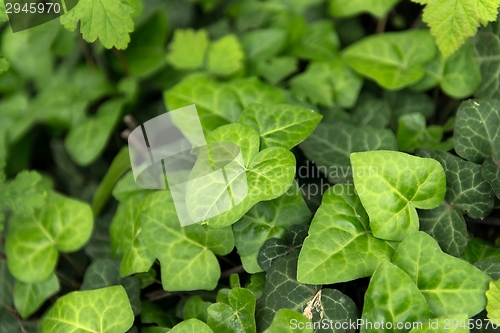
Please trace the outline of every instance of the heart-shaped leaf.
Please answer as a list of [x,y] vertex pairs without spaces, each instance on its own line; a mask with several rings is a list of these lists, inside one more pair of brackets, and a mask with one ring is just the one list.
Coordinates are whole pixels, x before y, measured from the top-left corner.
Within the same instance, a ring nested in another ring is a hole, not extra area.
[[213,332],[208,325],[197,319],[189,319],[178,324],[172,328],[173,329],[167,332],[171,333],[213,333]]
[[91,209],[88,205],[73,199],[67,198],[51,191],[43,208],[36,210],[32,217],[24,217],[20,215],[13,215],[9,222],[9,228],[6,240],[6,251],[9,269],[17,279],[26,283],[39,282],[48,278],[56,266],[59,251],[64,252],[73,252],[81,248],[89,240],[93,226],[93,221]]
[[358,197],[355,193],[354,186],[350,185],[336,185],[330,188],[323,196],[322,204],[316,213],[311,224],[308,236],[305,240],[299,256],[297,278],[301,283],[320,284],[330,284],[354,280],[362,277],[371,276],[382,260],[390,260],[394,251],[390,243],[374,237],[369,228],[369,219]]
[[438,316],[450,315],[460,313],[465,313],[471,317],[483,310],[486,304],[485,293],[491,278],[477,268],[466,262],[443,253],[434,239],[425,233],[419,232],[412,235],[399,244],[393,257],[393,263],[407,273],[419,288],[433,312]]
[[492,320],[496,321],[500,320],[500,281],[491,281],[489,284],[489,288],[486,292],[487,303],[486,308],[488,318]]
[[60,288],[58,278],[52,273],[46,280],[33,283],[24,283],[17,280],[14,289],[14,301],[15,307],[21,316],[21,317],[25,319],[35,312],[46,300],[58,292]]
[[216,332],[226,333],[241,332],[256,333],[255,316],[255,297],[253,293],[247,289],[241,288],[230,289],[228,296],[228,304],[222,303],[217,303],[208,307],[208,325]]
[[41,326],[42,333],[83,331],[99,333],[125,333],[133,325],[134,317],[127,294],[122,286],[114,286],[90,291],[72,292],[58,299],[53,307],[47,312],[42,321]]
[[306,317],[304,315],[292,310],[288,309],[280,309],[276,314],[273,320],[271,326],[263,333],[313,333],[311,321]]
[[351,153],[351,162],[353,166],[354,182],[359,197],[370,219],[370,227],[375,237],[390,240],[400,241],[419,230],[418,216],[415,208],[430,209],[437,207],[444,200],[446,180],[443,168],[436,160],[412,156],[401,152],[384,151]]

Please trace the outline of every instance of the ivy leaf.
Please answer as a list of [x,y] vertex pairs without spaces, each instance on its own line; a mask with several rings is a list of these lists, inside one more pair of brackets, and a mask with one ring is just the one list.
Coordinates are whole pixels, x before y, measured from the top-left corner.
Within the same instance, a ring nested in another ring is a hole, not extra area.
[[142,310],[140,316],[141,323],[146,324],[155,324],[159,326],[171,327],[173,325],[167,315],[160,306],[158,306],[150,302],[146,301],[142,301],[141,306]]
[[386,0],[370,2],[368,3],[361,0],[350,1],[342,0],[329,0],[329,11],[332,16],[337,17],[347,17],[355,15],[363,12],[367,12],[377,17],[381,17],[387,14],[400,0]]
[[250,291],[243,288],[230,289],[228,296],[228,304],[220,303],[212,304],[208,309],[208,324],[213,331],[224,333],[243,332],[254,333],[256,332],[255,319],[255,295]]
[[480,70],[482,78],[479,88],[475,91],[475,96],[481,98],[500,98],[500,83],[499,79],[500,69],[500,57],[496,56],[500,53],[500,22],[496,21],[489,24],[484,28],[480,29],[473,39],[475,60]]
[[189,298],[186,302],[184,306],[183,312],[183,316],[184,320],[195,318],[207,323],[208,315],[207,310],[212,303],[203,301],[199,296],[196,295]]
[[389,125],[392,113],[392,111],[389,102],[385,99],[379,99],[373,96],[369,95],[361,95],[356,106],[355,107],[352,112],[352,119],[358,126],[367,127],[385,128]]
[[227,35],[210,44],[207,52],[206,59],[207,68],[213,73],[220,76],[228,76],[240,71],[243,67],[244,54],[237,38],[233,35]]
[[136,9],[131,1],[123,0],[79,0],[75,7],[60,17],[61,22],[66,29],[73,32],[80,20],[80,30],[84,39],[88,42],[92,43],[98,38],[104,47],[110,49],[115,46],[118,49],[125,49],[130,41],[129,33],[134,30],[134,23],[131,16]]
[[265,61],[258,62],[257,67],[257,71],[260,76],[264,78],[272,84],[276,84],[280,82],[287,77],[293,73],[297,71],[297,59],[293,57],[275,57],[269,59]]
[[[354,172],[354,184],[361,201],[370,219],[370,227],[375,237],[390,240],[400,241],[413,233],[417,232],[419,227],[418,216],[415,208],[424,209],[436,208],[444,199],[446,179],[443,168],[436,160],[417,157],[399,152],[383,151],[350,154]],[[404,179],[400,175],[404,175]]]
[[6,306],[13,306],[13,292],[15,283],[15,279],[9,271],[6,260],[0,259],[0,309]]
[[14,315],[15,314],[4,308],[0,308],[0,329],[2,332],[17,333],[36,333],[38,332],[37,328],[37,324],[33,322],[21,321]]
[[467,247],[463,254],[462,258],[471,263],[475,263],[482,260],[488,259],[492,259],[500,261],[500,248],[498,248],[481,239],[477,238],[473,238],[468,241]]
[[[430,32],[434,37],[439,48],[445,59],[461,47],[460,46],[466,42],[467,38],[475,35],[479,26],[484,25],[491,21],[495,21],[497,16],[497,9],[500,4],[498,0],[489,0],[485,1],[469,0],[465,1],[453,0],[448,0],[444,1],[438,0],[429,0],[424,2],[426,6],[422,18],[430,27]],[[417,0],[413,2],[421,2]]]
[[247,125],[253,128],[259,133],[261,142],[261,149],[269,147],[282,147],[286,149],[291,149],[302,141],[311,133],[323,117],[319,114],[301,107],[286,104],[278,105],[266,105],[254,103],[246,107],[243,112],[238,121],[241,124]]
[[23,319],[27,318],[32,314],[49,298],[55,294],[60,290],[59,282],[55,274],[51,274],[46,280],[33,283],[25,283],[18,281],[16,281],[13,294],[15,307]]
[[384,129],[379,129],[368,127],[360,127],[346,123],[328,124],[320,123],[313,132],[300,146],[309,160],[313,161],[317,165],[319,170],[325,174],[332,183],[343,182],[352,178],[352,170],[350,160],[350,156],[353,152],[377,150],[396,150],[397,146],[396,139],[392,131]]
[[[292,310],[288,309],[280,309],[276,314],[273,320],[271,326],[263,333],[313,333],[313,329],[308,326],[312,326],[310,320],[302,314]],[[298,327],[304,327],[301,329]]]
[[[441,251],[436,241],[430,236],[420,231],[410,236],[400,243],[391,261],[411,277],[421,291],[433,312],[438,316],[450,315],[460,313],[466,313],[470,318],[483,310],[486,304],[485,293],[491,278],[477,268],[457,258],[447,255]],[[427,267],[440,267],[443,269],[431,270]]]
[[286,193],[276,199],[269,201],[263,201],[258,203],[243,216],[233,227],[236,247],[244,268],[249,273],[256,273],[262,271],[257,262],[257,256],[260,249],[266,240],[272,238],[276,238],[283,239],[287,229],[293,225],[300,224],[307,222],[311,216],[311,214],[303,198],[297,183],[294,181],[292,185]]
[[88,205],[55,193],[51,192],[44,207],[36,211],[32,217],[25,217],[17,215],[12,216],[9,222],[9,228],[6,239],[6,252],[9,270],[19,280],[26,283],[40,282],[48,278],[56,266],[59,251],[64,252],[74,252],[81,248],[90,238],[93,226],[92,212]]
[[120,266],[120,276],[126,276],[149,271],[155,259],[154,255],[149,251],[143,238],[140,220],[140,215],[142,211],[144,200],[138,197],[133,197],[128,200],[120,203],[111,223],[109,231],[110,237],[112,254],[116,257],[122,259]]
[[91,263],[91,265],[86,270],[80,290],[91,290],[98,289],[110,286],[122,285],[126,291],[135,315],[137,315],[141,312],[140,289],[140,281],[134,277],[120,278],[120,261],[109,259],[97,259]]
[[231,228],[212,229],[205,225],[191,225],[184,227],[180,225],[174,205],[169,191],[160,191],[147,196],[145,204],[145,208],[141,216],[141,225],[144,240],[149,249],[161,263],[161,272],[163,288],[168,291],[194,290],[198,289],[211,290],[215,288],[220,277],[220,268],[214,253],[224,255],[230,252],[234,246],[234,241]]
[[[397,121],[401,115],[418,112],[425,116],[428,120],[434,113],[436,107],[433,100],[427,94],[423,93],[418,93],[412,92],[408,90],[403,90],[395,92],[384,91],[384,97],[390,104],[393,115],[393,120]],[[396,127],[397,123],[394,123],[394,128]]]
[[499,280],[500,278],[500,263],[498,260],[492,259],[485,259],[474,263],[474,267],[475,266],[488,275],[494,280]]
[[393,90],[398,90],[416,83],[424,77],[425,73],[423,65],[434,58],[436,51],[435,45],[429,32],[424,30],[411,30],[402,32],[393,32],[368,36],[346,48],[343,52],[343,59],[354,69],[359,73],[374,80],[381,86],[386,89]]
[[498,321],[500,318],[500,291],[499,284],[500,286],[500,281],[490,281],[488,290],[486,292],[487,303],[486,308],[488,318],[494,321]]
[[438,125],[433,125],[426,127],[425,117],[420,113],[403,114],[399,119],[399,125],[397,135],[398,146],[401,151],[412,152],[415,148],[426,147],[449,151],[453,148],[453,140],[448,140],[442,143],[441,141],[444,131],[442,127]]
[[316,213],[310,227],[308,236],[305,240],[299,256],[298,265],[297,280],[302,283],[315,284],[330,284],[354,280],[362,277],[371,276],[378,266],[384,260],[390,260],[394,251],[393,247],[386,241],[374,237],[369,230],[369,219],[359,199],[355,193],[354,185],[336,185],[330,188],[323,196],[322,204]]
[[[72,292],[63,296],[57,300],[55,304],[45,315],[41,323],[41,332],[44,333],[59,331],[71,332],[79,330],[100,333],[125,333],[132,325],[134,320],[134,316],[126,293],[122,286],[114,286],[90,291]],[[84,316],[80,315],[83,313],[87,314]]]
[[340,43],[334,29],[332,22],[328,20],[318,20],[311,23],[307,28],[301,40],[292,46],[291,54],[306,59],[323,61],[324,60],[332,60],[336,58],[338,54],[338,50]]
[[495,162],[492,158],[488,158],[483,164],[481,168],[481,174],[482,178],[488,181],[497,197],[500,198],[500,163]]
[[96,160],[105,148],[108,141],[119,119],[125,100],[120,98],[109,101],[102,105],[95,116],[82,121],[79,125],[72,127],[64,141],[66,149],[74,161],[81,166],[87,166]]
[[[384,260],[379,266],[371,279],[365,295],[365,302],[362,314],[362,320],[373,323],[380,322],[392,323],[395,329],[397,322],[415,322],[435,317],[421,292],[407,274],[397,267],[389,262]],[[382,332],[383,329],[367,328],[364,324],[361,328],[361,332]],[[410,329],[405,329],[404,331],[408,332]]]
[[172,328],[173,329],[167,332],[171,333],[213,333],[213,332],[208,325],[197,319],[189,319],[178,324]]
[[281,29],[272,28],[270,29],[260,29],[248,32],[241,36],[241,41],[246,55],[249,60],[266,60],[280,53],[285,45],[287,36],[286,31]]

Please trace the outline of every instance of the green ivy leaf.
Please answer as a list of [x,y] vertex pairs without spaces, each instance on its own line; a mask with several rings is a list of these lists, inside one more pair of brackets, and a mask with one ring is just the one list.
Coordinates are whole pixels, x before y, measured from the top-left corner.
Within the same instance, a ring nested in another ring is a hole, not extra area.
[[486,308],[488,318],[496,321],[500,320],[500,288],[499,290],[500,281],[490,281],[488,290],[486,292],[487,303]]
[[344,182],[352,178],[352,171],[350,159],[350,155],[354,152],[376,150],[396,150],[397,146],[396,139],[392,131],[388,130],[368,127],[360,127],[346,123],[328,124],[320,123],[313,132],[300,146],[309,160],[313,161],[318,167],[319,171],[323,172],[332,183]]
[[435,45],[429,32],[424,30],[410,30],[402,32],[393,32],[369,36],[347,47],[343,52],[343,58],[347,63],[359,73],[374,80],[381,86],[386,89],[393,90],[398,90],[416,83],[424,77],[425,73],[423,65],[434,58],[436,51]]
[[237,38],[233,35],[227,35],[210,44],[206,56],[206,62],[208,70],[217,75],[222,76],[229,76],[239,71],[243,68],[244,54]]
[[208,309],[208,324],[214,331],[224,333],[243,332],[254,333],[256,332],[255,319],[255,295],[250,291],[243,288],[237,288],[229,290],[228,299],[228,304],[220,303],[212,304]]
[[205,53],[209,44],[208,34],[204,29],[196,31],[192,29],[188,29],[184,30],[175,30],[172,41],[169,46],[169,52],[167,55],[167,61],[178,69],[186,69],[190,70],[199,68],[203,65]]
[[[41,333],[48,333],[61,331],[72,332],[79,330],[98,333],[125,333],[132,325],[134,320],[134,316],[126,293],[122,286],[114,286],[90,291],[72,292],[63,296],[57,300],[55,304],[45,315],[41,323]],[[82,316],[83,312],[87,315]]]
[[307,29],[304,33],[302,39],[296,43],[292,44],[292,49],[290,53],[301,58],[320,61],[327,60],[334,60],[338,55],[338,50],[340,43],[334,29],[332,22],[329,20],[317,20],[308,25]]
[[155,324],[159,326],[171,327],[173,325],[167,315],[160,306],[159,306],[147,301],[142,301],[141,304],[142,312],[141,310],[140,319],[142,324]]
[[278,238],[283,239],[287,229],[293,225],[305,223],[310,219],[311,214],[303,198],[297,183],[294,181],[292,185],[286,193],[276,199],[269,201],[263,201],[258,203],[243,216],[233,227],[236,247],[244,268],[249,273],[256,273],[262,271],[257,262],[257,256],[260,249],[266,240],[272,238]]
[[389,125],[392,113],[392,111],[389,102],[385,99],[380,99],[373,96],[372,95],[362,94],[359,99],[358,102],[352,112],[352,119],[358,126],[367,127],[385,128]]
[[397,135],[398,146],[401,151],[412,152],[415,148],[426,147],[447,151],[453,149],[453,140],[448,140],[441,143],[444,131],[442,127],[438,125],[431,125],[427,128],[425,118],[421,113],[411,113],[402,115],[399,119],[399,125]]
[[55,268],[59,252],[73,252],[81,248],[90,238],[93,226],[92,212],[88,205],[53,192],[51,192],[43,208],[36,211],[32,217],[24,217],[20,215],[13,215],[9,222],[9,228],[6,239],[6,252],[9,270],[19,280],[26,283],[40,282],[48,278]]
[[475,266],[488,275],[494,280],[499,280],[500,278],[500,263],[498,260],[492,259],[485,259],[474,263],[474,267]]
[[95,161],[106,147],[107,142],[119,120],[125,100],[120,98],[108,101],[100,107],[96,115],[81,122],[78,126],[72,127],[65,139],[65,146],[72,159],[78,164],[85,167]]
[[482,178],[488,181],[497,197],[500,198],[500,163],[495,162],[492,158],[488,158],[483,164],[481,168],[481,174]]
[[184,306],[183,312],[183,316],[184,320],[189,320],[187,319],[195,318],[207,323],[208,316],[208,312],[207,310],[212,303],[203,301],[199,296],[196,295],[189,298],[186,302]]
[[330,284],[354,280],[362,277],[371,276],[382,260],[390,260],[394,251],[393,247],[386,241],[374,237],[369,229],[369,219],[358,197],[355,193],[354,186],[350,185],[338,185],[331,187],[323,196],[322,203],[315,215],[299,256],[298,265],[297,280],[302,283],[315,284]]
[[263,333],[313,333],[311,322],[308,318],[301,314],[295,311],[288,309],[280,309],[276,314],[273,320],[271,326]]
[[66,29],[74,32],[80,20],[80,30],[85,40],[91,43],[99,38],[103,46],[109,49],[115,47],[118,49],[125,49],[130,41],[129,33],[134,30],[134,23],[131,16],[136,9],[132,1],[122,0],[117,1],[111,0],[80,0],[73,9],[69,11],[60,18],[61,22]]
[[162,284],[164,289],[168,291],[194,290],[198,289],[211,290],[215,288],[220,277],[220,268],[214,253],[224,255],[230,252],[234,246],[234,241],[231,228],[212,229],[205,225],[191,225],[184,227],[180,225],[174,205],[169,191],[159,191],[148,196],[145,203],[145,208],[141,216],[141,226],[144,240],[149,249],[161,263]]
[[278,105],[266,105],[253,103],[246,107],[243,112],[238,121],[241,124],[247,125],[255,129],[260,134],[261,149],[269,147],[282,147],[286,149],[291,149],[302,141],[311,133],[323,117],[319,114],[301,107],[286,104]]
[[[420,231],[410,236],[398,245],[392,260],[395,264],[411,277],[422,293],[433,312],[438,316],[450,315],[460,313],[466,313],[470,318],[483,310],[486,304],[485,293],[491,278],[480,270],[464,261],[446,254],[441,251],[436,241],[430,236]],[[432,266],[436,269],[428,269]]]
[[58,292],[60,288],[58,279],[55,274],[51,274],[46,280],[33,283],[25,283],[18,281],[16,281],[13,294],[15,307],[23,319],[27,318],[32,314],[49,298]]
[[481,72],[482,80],[479,86],[474,95],[479,98],[500,98],[500,83],[499,79],[500,69],[500,58],[496,56],[500,53],[500,22],[496,21],[489,24],[484,28],[480,29],[473,39],[475,60]]
[[425,159],[399,152],[385,151],[352,153],[351,160],[353,166],[354,182],[359,197],[370,218],[370,227],[375,237],[390,240],[402,240],[413,233],[417,232],[419,227],[418,216],[415,208],[424,209],[434,209],[444,200],[446,180],[444,171],[440,163],[432,159]]
[[111,223],[109,231],[111,243],[111,251],[114,256],[122,259],[120,266],[120,276],[126,276],[149,271],[155,259],[154,255],[150,252],[145,243],[143,238],[140,220],[140,215],[143,210],[144,199],[137,197],[133,197],[126,201],[120,203]]
[[397,128],[397,121],[401,115],[418,112],[425,116],[428,120],[434,113],[436,107],[432,98],[424,93],[417,93],[405,90],[394,92],[384,91],[384,98],[388,100],[393,114],[393,128]]
[[500,248],[498,248],[481,239],[477,238],[473,238],[468,241],[467,247],[464,252],[462,258],[471,263],[475,263],[482,260],[489,259],[494,259],[500,262]]
[[272,28],[270,29],[261,29],[248,32],[241,36],[241,42],[245,51],[247,58],[255,61],[268,59],[280,53],[285,45],[287,36],[286,31],[281,29]]
[[172,328],[173,329],[167,332],[171,333],[213,333],[213,332],[208,325],[204,323],[197,319],[189,319],[178,324]]
[[6,260],[0,259],[0,310],[7,305],[12,307],[14,303],[13,302],[13,292],[15,283],[15,279],[9,271]]
[[500,3],[498,0],[489,0],[485,1],[469,0],[464,1],[454,0],[448,0],[444,1],[438,0],[427,0],[423,2],[420,0],[413,0],[426,5],[422,18],[430,27],[430,32],[434,37],[439,48],[445,59],[455,52],[470,37],[475,35],[477,30],[480,25],[486,25],[487,22],[496,20],[497,14],[497,9]]
[[[421,292],[407,274],[397,267],[389,262],[384,260],[374,273],[371,279],[365,295],[365,302],[362,314],[362,320],[373,323],[380,323],[382,320],[387,323],[392,323],[392,327],[396,328],[396,323],[403,322],[415,322],[435,317]],[[360,332],[384,332],[384,329],[378,329],[363,325]],[[403,329],[402,332],[407,332],[411,329]]]
[[361,0],[350,1],[342,0],[329,0],[329,10],[330,14],[336,17],[347,17],[355,15],[360,13],[367,12],[377,17],[381,17],[387,14],[400,0],[387,0],[368,2],[368,3]]
[[91,290],[98,289],[110,286],[122,285],[126,291],[135,315],[137,315],[141,312],[140,289],[140,281],[134,277],[120,278],[120,261],[109,259],[97,259],[92,262],[85,272],[83,282],[80,289],[83,291],[86,290]]
[[28,322],[19,320],[13,313],[6,309],[0,307],[0,329],[2,332],[17,333],[37,333],[37,324],[34,322]]
[[297,72],[297,59],[293,57],[275,57],[257,63],[257,71],[260,76],[264,78],[272,84],[276,84],[280,82],[287,77],[293,73]]

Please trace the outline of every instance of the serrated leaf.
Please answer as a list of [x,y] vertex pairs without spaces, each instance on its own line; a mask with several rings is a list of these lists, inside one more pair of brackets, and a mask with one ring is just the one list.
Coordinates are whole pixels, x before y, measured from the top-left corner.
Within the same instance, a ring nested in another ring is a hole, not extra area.
[[302,314],[292,310],[288,309],[280,309],[276,314],[273,320],[271,326],[263,333],[313,333],[312,328],[307,325],[312,326],[310,320]]
[[377,17],[381,17],[388,13],[400,0],[387,0],[366,2],[362,0],[349,1],[345,0],[329,0],[329,12],[332,16],[337,17],[347,17],[355,15],[363,12],[367,12]]
[[25,216],[29,216],[33,214],[35,209],[40,208],[44,205],[49,187],[46,182],[42,182],[41,175],[34,171],[22,171],[17,174],[15,179],[9,182],[2,184],[0,182],[0,209],[11,209],[15,213]]
[[409,86],[417,82],[424,77],[425,73],[423,65],[434,58],[436,51],[435,45],[429,32],[424,30],[410,30],[402,32],[393,32],[369,36],[347,47],[343,52],[343,58],[347,63],[359,73],[374,80],[385,89],[396,90]]
[[59,286],[59,282],[55,274],[51,274],[46,280],[34,283],[24,283],[17,280],[14,287],[14,301],[15,307],[23,319],[25,319],[35,312],[46,300],[58,292],[60,288]]
[[430,125],[427,128],[425,118],[421,113],[411,113],[402,115],[399,119],[399,125],[397,135],[398,146],[401,151],[412,152],[415,148],[424,147],[433,148],[447,151],[453,149],[453,141],[449,140],[442,142],[441,141],[444,131],[442,127],[438,125]]
[[192,29],[188,29],[184,30],[175,30],[172,41],[169,46],[169,52],[167,55],[167,61],[175,67],[179,69],[195,69],[199,68],[203,65],[205,53],[209,44],[208,35],[205,29],[196,31]]
[[80,30],[84,39],[88,42],[93,42],[99,38],[102,45],[110,50],[113,46],[119,49],[125,49],[130,41],[129,33],[134,30],[134,23],[131,16],[136,9],[131,1],[124,0],[79,0],[75,7],[65,14],[61,16],[60,20],[64,27],[70,31],[74,31],[80,20]]
[[109,259],[97,259],[91,263],[91,265],[86,270],[80,290],[91,290],[118,285],[122,285],[126,291],[135,315],[137,315],[141,312],[140,289],[140,281],[134,277],[130,277],[120,278],[120,261]]
[[[417,285],[433,312],[438,316],[450,315],[460,313],[466,313],[470,318],[483,310],[486,304],[485,293],[491,278],[480,270],[464,261],[446,254],[441,251],[436,241],[430,236],[421,231],[410,236],[400,243],[392,259],[393,263],[406,272]],[[436,269],[428,269],[432,266]]]
[[189,319],[178,324],[172,328],[173,329],[167,332],[171,333],[213,333],[209,326],[199,320],[195,319]]
[[[126,292],[122,286],[114,286],[90,291],[72,292],[63,296],[57,300],[55,304],[45,315],[41,323],[41,332],[45,333],[58,332],[62,331],[67,332],[83,331],[99,333],[124,333],[133,325],[134,317]],[[83,313],[87,314],[85,316],[79,315]]]
[[355,188],[370,219],[370,227],[375,237],[390,240],[401,240],[418,231],[419,225],[417,212],[415,208],[424,209],[436,208],[444,199],[446,179],[442,166],[436,161],[432,159],[424,159],[399,152],[386,151],[351,153],[351,161],[353,168]]
[[243,288],[236,288],[229,291],[228,298],[228,304],[220,303],[212,304],[208,309],[208,324],[213,331],[224,333],[243,332],[254,333],[256,332],[255,319],[255,295],[250,291]]
[[255,61],[268,59],[280,53],[285,46],[287,35],[285,30],[272,28],[270,29],[261,29],[248,32],[241,36],[241,41],[246,55],[249,60],[255,60]]
[[257,262],[257,256],[260,249],[266,240],[272,238],[284,238],[287,229],[293,225],[306,223],[309,219],[311,214],[303,198],[297,183],[294,181],[289,190],[282,196],[270,201],[265,201],[258,203],[243,216],[233,227],[236,247],[244,268],[249,273],[256,273],[262,271]]
[[286,104],[278,105],[267,105],[254,103],[246,107],[238,120],[238,123],[250,126],[256,130],[260,135],[261,149],[269,147],[282,147],[288,149],[292,148],[301,142],[311,133],[323,117],[319,114],[301,107]]
[[496,321],[500,320],[500,291],[499,287],[500,281],[491,281],[489,284],[489,288],[486,292],[487,303],[486,308],[488,318],[492,320]]
[[454,0],[430,0],[425,2],[426,6],[424,10],[422,18],[430,27],[430,32],[434,37],[439,48],[445,59],[458,50],[461,45],[465,43],[466,39],[476,34],[477,30],[480,25],[485,25],[490,21],[494,21],[497,16],[497,9],[500,3],[498,0],[489,0],[485,1],[469,0],[464,1]]
[[70,130],[64,141],[66,149],[74,161],[81,166],[87,166],[96,160],[105,148],[111,134],[118,122],[125,100],[123,99],[114,99],[103,104],[97,112],[96,116],[85,120],[81,123]]
[[351,153],[360,151],[383,150],[396,150],[397,146],[396,139],[392,131],[384,129],[380,129],[368,127],[360,127],[345,123],[328,124],[320,123],[313,132],[300,146],[307,158],[313,162],[318,166],[318,170],[327,176],[330,181],[336,183],[352,179],[352,170],[350,158]]
[[9,222],[9,228],[6,239],[6,252],[9,270],[19,280],[26,283],[38,282],[46,279],[53,271],[57,263],[58,251],[65,252],[73,252],[81,248],[89,240],[93,226],[93,221],[91,209],[87,204],[51,192],[44,207],[36,211],[32,217],[25,217],[18,215],[12,216]]
[[208,70],[217,75],[224,76],[228,76],[237,72],[243,68],[244,54],[237,38],[233,35],[227,35],[212,43],[208,49],[206,57],[206,63]]
[[[423,295],[409,276],[399,268],[387,261],[382,261],[371,279],[365,295],[365,302],[362,314],[362,319],[368,322],[374,323],[381,322],[391,323],[394,331],[398,322],[416,322],[420,320],[426,320],[434,317]],[[373,326],[363,325],[360,330],[362,333],[369,332],[386,332],[383,327],[378,329],[374,328]],[[401,329],[396,331],[408,332],[410,329]]]
[[224,255],[230,252],[235,247],[231,228],[212,229],[205,225],[192,225],[181,227],[169,191],[160,191],[147,196],[145,209],[141,215],[141,224],[144,240],[149,249],[161,262],[161,274],[163,288],[168,291],[194,290],[198,289],[213,290],[217,285],[220,275],[220,268],[214,253]]
[[322,204],[316,213],[310,227],[308,236],[305,240],[299,256],[298,265],[297,280],[302,283],[315,284],[331,284],[349,281],[372,275],[380,263],[384,260],[390,260],[394,251],[393,247],[386,241],[375,238],[369,229],[369,219],[359,199],[355,193],[354,185],[336,185],[332,187],[323,195]]
[[475,266],[488,275],[494,280],[499,280],[500,278],[500,263],[498,260],[492,259],[485,259],[474,263],[474,267]]

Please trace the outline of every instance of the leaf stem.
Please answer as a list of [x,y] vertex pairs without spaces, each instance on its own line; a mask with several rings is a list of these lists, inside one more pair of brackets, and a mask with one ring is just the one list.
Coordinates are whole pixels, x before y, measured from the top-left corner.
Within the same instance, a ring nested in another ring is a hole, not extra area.
[[385,15],[378,20],[376,29],[375,33],[378,34],[383,33],[385,30],[386,24],[388,19],[388,15]]

